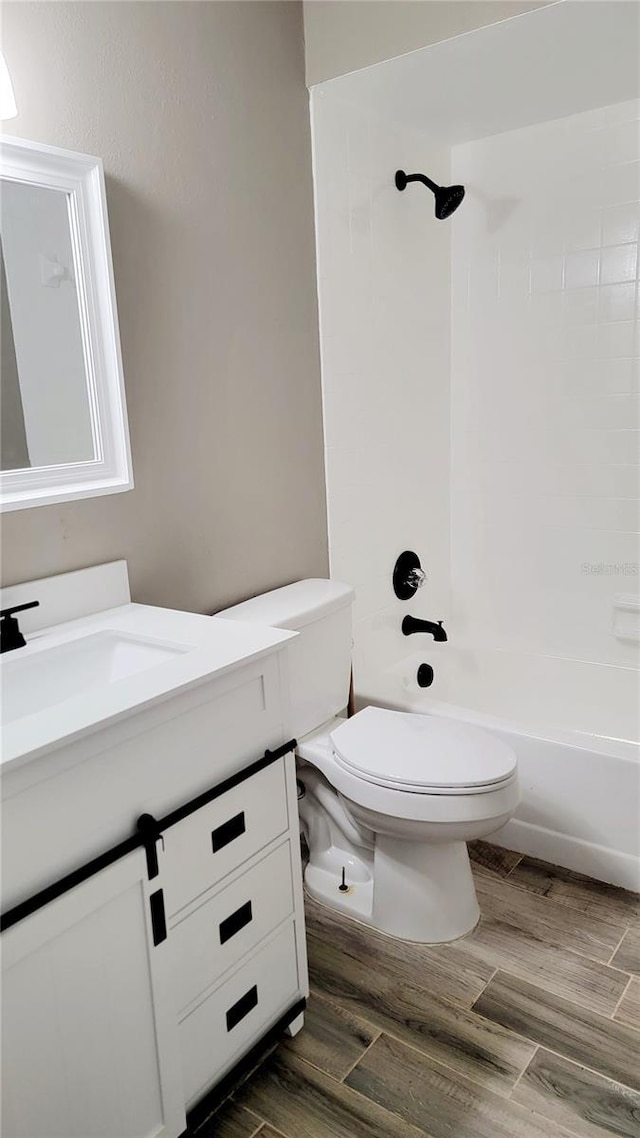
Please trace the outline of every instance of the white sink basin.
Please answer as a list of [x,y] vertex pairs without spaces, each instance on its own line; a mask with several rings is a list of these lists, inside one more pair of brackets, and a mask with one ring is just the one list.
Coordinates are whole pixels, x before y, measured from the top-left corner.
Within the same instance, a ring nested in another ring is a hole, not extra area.
[[[271,653],[297,634],[292,632],[131,602],[125,562],[116,562],[3,589],[0,608],[7,608],[39,599],[39,606],[22,612],[20,624],[27,646],[0,655],[0,766],[3,774],[68,745],[75,745],[83,736],[109,729],[119,720],[149,711],[155,704],[174,698],[205,699],[206,684],[239,666]],[[195,689],[203,686],[203,694],[196,697]]]
[[3,722],[9,723],[90,691],[108,685],[164,663],[190,650],[185,646],[167,643],[117,631],[106,630],[79,637],[66,643],[41,649],[22,657],[17,649],[15,657],[3,658],[1,691]]
[[[210,683],[242,665],[277,650],[297,633],[171,609],[163,609],[147,604],[132,604],[125,561],[115,561],[100,565],[1,589],[0,608],[7,609],[38,599],[38,607],[19,612],[19,621],[27,646],[0,655],[0,766],[3,777],[11,770],[24,786],[17,768],[35,762],[31,773],[24,772],[24,778],[40,778],[40,758],[59,752],[55,761],[63,766],[83,737],[112,729],[115,724],[134,715],[144,715],[164,700],[205,701],[210,697]],[[7,785],[2,776],[0,790]]]

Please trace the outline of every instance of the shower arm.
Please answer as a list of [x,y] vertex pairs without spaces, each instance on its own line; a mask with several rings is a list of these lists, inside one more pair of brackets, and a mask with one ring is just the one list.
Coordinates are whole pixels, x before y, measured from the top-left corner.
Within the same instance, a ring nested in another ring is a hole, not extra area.
[[405,174],[404,177],[406,183],[419,181],[425,185],[435,193],[440,187],[425,175],[418,173],[414,174]]

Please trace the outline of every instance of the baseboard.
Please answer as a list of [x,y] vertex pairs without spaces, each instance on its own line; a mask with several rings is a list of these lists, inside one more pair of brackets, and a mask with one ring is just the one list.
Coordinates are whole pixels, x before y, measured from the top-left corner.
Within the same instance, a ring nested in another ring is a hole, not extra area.
[[628,854],[555,831],[527,822],[513,819],[488,838],[492,843],[575,871],[586,875],[640,893],[640,859]]

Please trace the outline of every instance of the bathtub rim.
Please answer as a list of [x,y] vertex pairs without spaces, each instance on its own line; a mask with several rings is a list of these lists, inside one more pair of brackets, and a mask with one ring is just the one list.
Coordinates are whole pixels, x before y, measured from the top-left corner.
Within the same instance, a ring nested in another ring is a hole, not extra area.
[[461,721],[488,730],[507,732],[517,736],[538,739],[543,742],[554,743],[585,751],[596,751],[601,754],[625,761],[640,763],[640,740],[628,739],[531,722],[525,723],[479,711],[424,695],[420,700],[390,700],[382,703],[376,699],[357,701],[357,709],[369,705],[418,714],[432,714]]

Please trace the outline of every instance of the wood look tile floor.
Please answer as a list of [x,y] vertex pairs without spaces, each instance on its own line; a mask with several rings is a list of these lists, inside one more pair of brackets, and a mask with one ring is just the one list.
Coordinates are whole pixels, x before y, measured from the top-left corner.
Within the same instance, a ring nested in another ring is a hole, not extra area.
[[280,1047],[222,1109],[196,1132],[197,1138],[606,1138],[640,1138],[640,896],[479,841],[470,847],[482,915],[479,926],[465,938],[445,947],[426,947],[393,940],[306,901],[311,993],[303,1032]]

